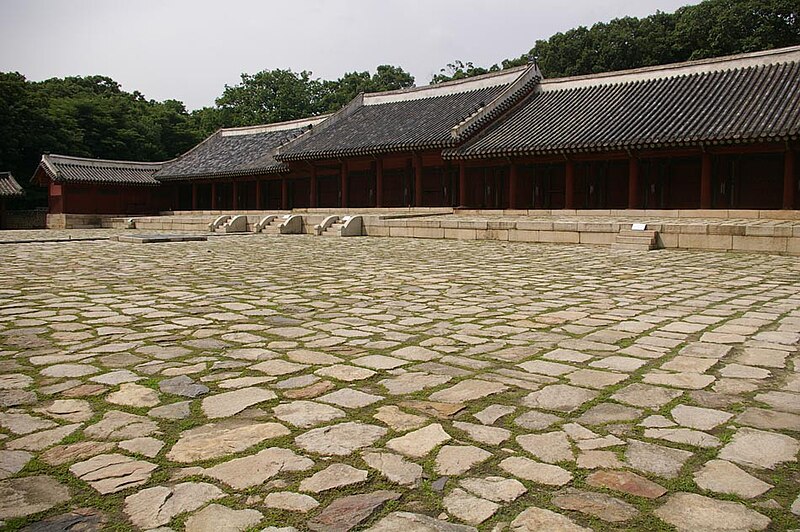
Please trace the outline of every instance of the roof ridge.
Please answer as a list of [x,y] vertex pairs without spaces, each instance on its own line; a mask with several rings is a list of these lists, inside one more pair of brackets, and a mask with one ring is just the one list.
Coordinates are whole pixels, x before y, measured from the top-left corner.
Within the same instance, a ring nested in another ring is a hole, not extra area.
[[87,164],[98,163],[112,165],[119,165],[119,167],[142,166],[162,166],[166,161],[154,162],[123,160],[116,160],[85,157],[72,156],[57,154],[43,154],[43,159],[47,158],[50,163],[66,161],[62,164],[70,164],[69,161],[72,161],[76,163],[89,163]]
[[325,113],[325,114],[286,121],[255,125],[224,128],[216,130],[224,136],[230,136],[238,134],[256,134],[264,132],[277,131],[285,131],[293,129],[299,129],[311,125],[315,125],[329,118],[334,113]]
[[548,79],[543,79],[540,85],[540,91],[550,91],[592,86],[618,84],[637,81],[677,77],[683,75],[708,73],[781,63],[800,62],[800,45],[789,47],[688,61],[592,74]]

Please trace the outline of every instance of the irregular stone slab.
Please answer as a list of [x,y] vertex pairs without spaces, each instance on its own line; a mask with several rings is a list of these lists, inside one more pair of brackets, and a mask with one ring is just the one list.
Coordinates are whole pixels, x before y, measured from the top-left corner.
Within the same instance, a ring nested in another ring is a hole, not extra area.
[[125,440],[140,437],[148,436],[154,433],[158,430],[158,425],[153,421],[145,417],[118,411],[108,411],[100,421],[84,429],[84,434],[89,437],[110,440]]
[[514,412],[516,409],[510,406],[495,404],[497,405],[491,405],[487,407],[473,416],[485,425],[490,425],[495,423],[499,419]]
[[111,386],[119,385],[124,383],[135,382],[143,379],[144,378],[128,370],[118,370],[112,372],[106,373],[90,378],[89,380],[99,384],[103,384]]
[[401,348],[392,352],[392,355],[406,360],[419,361],[429,361],[438,358],[440,354],[424,347],[418,346],[406,346],[408,347]]
[[791,413],[800,414],[800,394],[778,391],[769,391],[769,392],[757,394],[754,398],[755,400],[765,403],[778,410]]
[[573,477],[570,472],[558,466],[536,462],[527,458],[519,457],[509,457],[500,462],[499,467],[504,470],[513,475],[520,478],[541,484],[553,486],[561,486],[571,481]]
[[399,456],[391,453],[384,453],[372,452],[362,454],[363,461],[370,467],[377,470],[390,481],[401,485],[416,486],[420,483],[423,473],[422,467]]
[[717,531],[739,531],[762,530],[768,527],[771,520],[767,517],[746,507],[739,503],[718,500],[691,493],[675,493],[670,495],[665,504],[652,512],[663,521],[675,527],[682,532],[694,532],[700,530],[712,532]]
[[747,409],[735,418],[738,424],[768,430],[788,430],[800,432],[800,415],[772,410],[751,407]]
[[209,388],[204,385],[196,383],[188,376],[182,375],[170,379],[166,379],[159,382],[159,388],[162,392],[185,397],[194,398],[209,392]]
[[338,464],[333,464],[309,477],[303,480],[298,488],[302,491],[317,493],[366,481],[368,475],[367,471],[355,468],[346,464]]
[[560,422],[563,420],[559,416],[534,410],[532,410],[521,415],[514,419],[514,423],[519,426],[531,430],[542,430],[546,429],[552,425]]
[[384,399],[383,397],[347,388],[343,388],[322,396],[317,400],[327,403],[335,404],[342,407],[354,409],[355,408],[362,408]]
[[209,396],[203,399],[201,405],[203,411],[206,416],[212,419],[229,417],[234,415],[249,407],[259,403],[277,398],[277,396],[274,392],[260,388],[251,387]]
[[665,494],[667,490],[658,484],[636,474],[628,471],[596,471],[589,475],[586,479],[587,484],[594,487],[602,487],[636,496],[652,499],[658,498]]
[[82,460],[100,454],[109,452],[115,448],[116,444],[111,442],[83,441],[77,443],[52,447],[40,455],[41,460],[52,466],[58,466],[76,460]]
[[443,499],[442,504],[446,511],[460,520],[470,524],[477,525],[484,522],[497,512],[500,507],[497,503],[476,497],[457,487]]
[[654,409],[658,409],[673,400],[682,395],[682,391],[639,383],[635,383],[621,389],[611,396],[611,398],[620,402],[633,406]]
[[4,480],[0,483],[0,519],[7,519],[26,516],[42,512],[70,500],[70,493],[68,487],[60,483],[55,479],[48,476],[40,475]]
[[577,386],[581,386],[596,389],[601,389],[606,387],[615,385],[629,378],[630,375],[611,372],[585,369],[582,369],[569,374],[567,378],[571,383]]
[[424,389],[438,386],[446,383],[453,378],[446,375],[435,375],[419,372],[410,372],[394,378],[381,380],[379,383],[386,388],[390,395],[400,395],[414,393]]
[[133,383],[123,383],[120,387],[118,391],[108,394],[105,399],[110,403],[124,406],[139,407],[152,407],[158,405],[160,401],[156,392],[150,388]]
[[144,529],[155,528],[167,524],[174,517],[182,513],[194,511],[210,501],[224,497],[225,493],[215,486],[207,483],[188,482],[178,484],[172,487],[160,486],[144,489],[125,498],[124,511],[135,526]]
[[328,405],[307,401],[293,401],[291,402],[282,404],[272,408],[276,418],[289,423],[296,427],[307,428],[343,417],[345,417],[345,412],[337,408]]
[[274,360],[268,360],[251,366],[250,369],[264,373],[271,376],[280,376],[298,372],[309,367],[307,364],[299,364],[279,359]]
[[209,505],[187,519],[185,523],[185,530],[193,532],[241,532],[255,526],[263,519],[263,515],[258,511],[250,509],[240,510],[236,510],[214,503]]
[[220,480],[235,489],[241,490],[262,484],[267,480],[283,471],[304,471],[310,469],[315,464],[312,460],[296,454],[288,449],[274,447],[265,449],[254,455],[234,459],[214,466],[204,471],[204,475]]
[[615,453],[611,451],[591,450],[580,454],[577,459],[577,465],[579,468],[590,469],[599,469],[604,468],[611,469],[624,468],[625,464],[620,461]]
[[686,451],[630,439],[625,454],[626,461],[632,468],[666,478],[676,478],[685,462],[692,457],[693,453]]
[[772,469],[779,463],[795,461],[800,447],[797,440],[786,435],[747,428],[739,428],[731,440],[720,452],[717,457],[750,467]]
[[668,386],[676,388],[696,390],[703,389],[715,381],[715,377],[711,375],[692,373],[658,373],[655,372],[644,375],[643,382],[650,384]]
[[94,508],[79,508],[69,512],[51,517],[45,519],[32,524],[24,528],[22,532],[99,532],[106,529],[108,518],[104,513]]
[[308,399],[317,397],[331,390],[335,387],[330,381],[320,381],[306,387],[286,390],[283,394],[287,399]]
[[10,477],[22,470],[29,461],[33,458],[32,454],[24,451],[0,450],[0,479],[5,479]]
[[724,460],[710,460],[704,464],[703,468],[694,474],[695,483],[701,488],[718,493],[733,494],[743,498],[752,498],[757,497],[774,487],[747,473],[733,464]]
[[585,403],[592,400],[597,396],[597,392],[590,390],[567,385],[558,384],[544,387],[540,390],[531,393],[523,399],[523,403],[527,406],[549,410],[554,410],[562,412],[571,412],[575,410]]
[[510,525],[510,532],[533,532],[537,531],[570,532],[592,532],[592,529],[582,527],[567,517],[549,510],[536,507],[530,507],[518,515]]
[[337,364],[316,370],[314,374],[323,377],[327,377],[346,382],[352,382],[366,379],[371,377],[377,373],[375,371],[364,368],[341,364]]
[[33,383],[34,379],[24,374],[6,374],[4,375],[0,375],[0,389],[4,390],[17,389],[25,389]]
[[118,444],[119,447],[130,452],[140,454],[153,459],[158,454],[165,444],[163,441],[150,437],[143,437],[129,440],[123,441]]
[[727,412],[706,408],[697,407],[685,405],[677,405],[670,413],[674,420],[680,425],[700,430],[710,430],[726,422],[734,415]]
[[565,364],[556,363],[543,360],[533,360],[519,364],[517,366],[529,372],[555,377],[561,376],[576,371],[575,367]]
[[454,427],[467,433],[473,440],[490,445],[498,445],[509,438],[511,435],[511,431],[497,427],[490,427],[464,422],[456,421],[452,423]]
[[435,471],[442,475],[456,476],[465,473],[473,466],[490,458],[493,454],[476,446],[463,446],[445,445],[440,450],[435,460]]
[[246,420],[235,420],[231,419],[198,427],[182,432],[178,440],[166,456],[169,460],[184,463],[213,459],[244,451],[248,448],[269,439],[289,435],[290,431],[282,425],[277,423],[257,423]]
[[67,399],[65,400],[57,400],[53,401],[41,408],[34,409],[38,412],[59,420],[77,423],[86,421],[94,415],[90,404],[88,401],[76,399]]
[[377,413],[373,417],[384,423],[396,431],[403,432],[423,426],[428,420],[424,417],[404,412],[395,406],[383,406],[377,409]]
[[32,416],[28,414],[19,412],[0,412],[0,426],[13,433],[19,435],[23,435],[42,430],[52,428],[57,426],[56,422]]
[[698,342],[693,342],[686,345],[679,353],[681,355],[705,358],[720,359],[726,356],[732,351],[733,347],[728,345]]
[[400,499],[401,494],[396,492],[382,490],[370,493],[360,494],[343,497],[335,500],[319,514],[307,523],[308,528],[313,531],[324,532],[347,532],[366,519],[387,501]]
[[382,519],[372,527],[366,530],[369,532],[396,532],[400,530],[407,532],[477,532],[476,528],[470,526],[451,523],[420,514],[416,514],[405,512],[393,512]]
[[383,355],[368,355],[354,359],[350,362],[357,365],[362,366],[376,370],[390,370],[408,364],[410,361],[395,358]]
[[403,436],[392,439],[387,442],[386,446],[391,449],[402,454],[413,457],[420,458],[425,456],[436,447],[451,439],[451,438],[444,430],[440,424],[432,424],[409,433]]
[[149,462],[138,460],[119,454],[101,454],[86,461],[73,464],[70,468],[70,472],[89,484],[93,488],[102,494],[114,493],[127,488],[143,484],[149,479],[150,475],[158,466]]
[[610,495],[588,491],[569,488],[557,493],[551,501],[556,506],[565,510],[571,510],[594,516],[608,522],[625,522],[638,516],[639,512],[634,506]]
[[554,463],[562,461],[571,461],[575,459],[566,433],[559,431],[541,434],[530,434],[517,436],[516,440],[523,449],[543,462]]
[[295,443],[304,450],[322,455],[336,455],[343,456],[348,455],[358,449],[369,446],[386,434],[387,428],[356,422],[346,422],[341,424],[313,429],[295,438]]
[[628,421],[632,421],[637,419],[642,416],[642,411],[638,409],[612,403],[601,403],[589,409],[576,420],[579,423],[590,425],[599,425],[613,422]]
[[494,476],[483,478],[468,478],[461,481],[460,485],[468,491],[480,498],[496,502],[502,502],[507,503],[515,500],[522,495],[527,492],[527,488],[521,483],[515,479],[510,479]]
[[447,403],[461,403],[467,401],[475,400],[502,392],[508,389],[508,387],[499,383],[473,379],[461,381],[453,386],[433,393],[429,398],[433,401],[439,401]]
[[80,428],[81,424],[71,424],[56,428],[35,433],[10,441],[6,445],[6,449],[13,450],[18,450],[39,451],[58,443],[66,437]]
[[96,373],[100,370],[93,366],[86,364],[57,364],[52,366],[46,367],[40,370],[41,375],[49,377],[62,378],[69,378],[82,377]]
[[649,428],[644,431],[645,438],[660,439],[676,443],[681,443],[698,447],[707,448],[713,448],[718,447],[722,444],[719,439],[707,433],[690,429],[680,428]]
[[181,401],[183,402],[178,402],[153,408],[148,412],[148,416],[163,419],[177,420],[186,418],[191,415],[190,408],[190,401]]
[[428,401],[422,401],[417,400],[413,401],[402,401],[399,406],[417,410],[425,414],[442,419],[450,419],[467,406],[462,403],[452,403]]
[[4,390],[0,391],[0,407],[7,408],[19,406],[35,404],[38,400],[37,396],[33,391],[14,389],[9,390]]
[[732,363],[733,364],[728,364],[721,368],[719,372],[722,377],[738,379],[767,379],[772,375],[772,371],[762,368]]
[[273,492],[268,494],[264,500],[264,505],[269,508],[273,508],[290,511],[305,513],[319,506],[318,501],[308,495],[290,492]]

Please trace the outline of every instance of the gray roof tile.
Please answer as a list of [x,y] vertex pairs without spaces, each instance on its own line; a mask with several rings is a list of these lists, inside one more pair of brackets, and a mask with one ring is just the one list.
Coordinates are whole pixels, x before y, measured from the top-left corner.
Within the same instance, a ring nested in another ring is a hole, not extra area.
[[21,196],[24,192],[22,188],[10,172],[0,172],[0,197],[8,197]]

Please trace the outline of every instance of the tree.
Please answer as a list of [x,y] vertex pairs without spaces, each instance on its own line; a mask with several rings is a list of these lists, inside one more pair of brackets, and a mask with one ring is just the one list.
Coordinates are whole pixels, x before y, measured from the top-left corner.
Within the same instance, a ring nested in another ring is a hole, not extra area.
[[400,67],[388,65],[381,65],[376,68],[376,73],[372,75],[367,71],[346,73],[336,81],[322,81],[323,106],[326,110],[332,112],[340,109],[360,93],[369,93],[408,88],[414,85],[414,77]]
[[448,63],[446,67],[441,69],[439,74],[434,75],[430,83],[434,84],[461,79],[467,78],[500,70],[499,66],[495,64],[489,68],[477,67],[471,62],[464,62],[460,60],[456,60],[451,63]]

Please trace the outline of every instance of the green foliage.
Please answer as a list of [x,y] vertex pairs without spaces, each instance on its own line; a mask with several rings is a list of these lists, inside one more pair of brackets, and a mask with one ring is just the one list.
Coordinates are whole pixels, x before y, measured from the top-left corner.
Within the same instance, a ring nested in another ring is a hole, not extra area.
[[460,60],[456,60],[452,63],[448,63],[445,68],[440,69],[440,73],[433,76],[430,84],[436,84],[444,82],[467,78],[500,70],[499,66],[495,64],[489,68],[477,67],[471,62],[464,62]]
[[[790,46],[800,44],[800,4],[795,0],[707,0],[699,4],[681,8],[674,13],[658,13],[644,18],[626,17],[596,24],[589,28],[581,26],[536,42],[530,52],[515,59],[505,59],[501,64],[503,69],[524,65],[528,57],[536,57],[544,75],[550,78],[580,75],[627,69]],[[486,69],[459,62],[449,65],[433,78],[433,83],[485,73]]]

